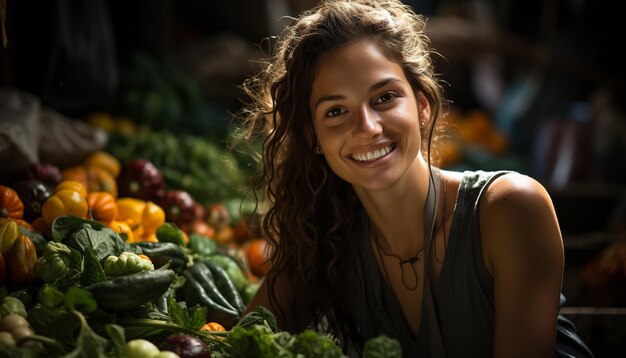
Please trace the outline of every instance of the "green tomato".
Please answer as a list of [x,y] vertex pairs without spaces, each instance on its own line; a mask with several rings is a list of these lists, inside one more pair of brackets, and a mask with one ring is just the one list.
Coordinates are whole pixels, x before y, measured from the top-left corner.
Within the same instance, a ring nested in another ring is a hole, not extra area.
[[177,354],[173,352],[169,351],[161,351],[160,353],[153,357],[154,358],[179,358],[181,357]]
[[127,342],[123,351],[123,357],[128,358],[152,358],[159,354],[160,352],[159,348],[151,342],[147,340],[143,339],[137,339]]

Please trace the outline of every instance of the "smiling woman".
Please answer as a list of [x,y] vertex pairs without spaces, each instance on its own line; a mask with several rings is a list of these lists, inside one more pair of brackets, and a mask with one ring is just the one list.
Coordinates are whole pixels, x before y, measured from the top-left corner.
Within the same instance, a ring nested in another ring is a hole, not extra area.
[[269,207],[263,215],[263,227],[270,246],[270,271],[248,309],[263,305],[277,313],[280,328],[295,332],[310,327],[325,328],[338,337],[348,355],[359,356],[366,340],[384,334],[400,341],[405,356],[462,357],[509,357],[592,356],[586,346],[558,316],[563,268],[563,243],[551,199],[539,182],[515,172],[444,172],[430,163],[434,127],[442,115],[444,99],[431,62],[428,38],[423,34],[425,19],[397,0],[327,0],[296,18],[280,37],[273,56],[266,69],[243,84],[252,101],[243,113],[245,124],[242,140],[262,132],[264,138],[259,176]]

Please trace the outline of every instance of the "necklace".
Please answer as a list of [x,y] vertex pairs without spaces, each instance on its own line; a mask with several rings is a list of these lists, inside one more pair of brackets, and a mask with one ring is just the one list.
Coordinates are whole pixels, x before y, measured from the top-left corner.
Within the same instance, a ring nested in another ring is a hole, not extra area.
[[[418,275],[416,269],[414,265],[419,259],[419,255],[423,252],[424,248],[419,248],[416,254],[403,260],[400,256],[394,254],[388,253],[380,246],[378,239],[378,231],[377,232],[375,236],[375,243],[379,252],[379,256],[388,282],[390,282],[389,276],[386,267],[382,258],[381,253],[386,256],[395,258],[398,260],[401,273],[402,282],[404,286],[407,290],[414,291],[418,286]],[[407,284],[404,271],[404,267],[408,264],[411,268],[414,276],[414,285],[410,286]]]
[[[376,229],[374,230],[374,241],[378,251],[380,261],[381,261],[387,282],[391,283],[387,269],[384,263],[382,255],[395,258],[397,259],[401,274],[401,279],[404,287],[410,291],[414,291],[418,286],[418,274],[414,264],[419,261],[420,254],[424,251],[424,247],[417,250],[416,254],[407,258],[403,259],[399,256],[391,253],[387,253],[381,246],[379,242],[379,236],[380,232]],[[445,249],[446,242],[445,225],[445,204],[447,189],[445,180],[443,176],[441,176],[441,183],[443,187],[443,195],[442,202],[443,200],[442,220],[444,227],[444,251]],[[405,265],[407,265],[412,269],[414,280],[413,279],[414,285],[407,284],[407,279],[405,276]],[[436,250],[436,244],[435,247],[435,259],[438,262]],[[436,202],[434,211],[436,211]],[[424,222],[424,226],[428,223]],[[432,243],[436,240],[432,240],[431,245]],[[433,218],[434,221],[436,214]],[[433,231],[432,235],[434,235]],[[439,263],[443,262],[443,260]]]

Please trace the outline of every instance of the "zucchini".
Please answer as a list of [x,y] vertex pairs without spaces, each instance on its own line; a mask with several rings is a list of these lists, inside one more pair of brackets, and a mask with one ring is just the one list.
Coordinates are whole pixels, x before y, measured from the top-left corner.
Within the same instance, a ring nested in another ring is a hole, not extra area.
[[169,288],[176,278],[176,274],[173,270],[167,269],[162,270],[144,271],[129,275],[115,278],[88,286],[84,287],[87,291],[91,292],[99,307],[109,311],[121,311],[134,309],[148,302],[156,300],[166,293]]

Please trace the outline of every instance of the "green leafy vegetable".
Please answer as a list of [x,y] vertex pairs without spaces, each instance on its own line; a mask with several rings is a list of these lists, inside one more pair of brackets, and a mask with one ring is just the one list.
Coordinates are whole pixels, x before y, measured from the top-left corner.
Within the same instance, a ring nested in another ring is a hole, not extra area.
[[52,237],[54,241],[62,242],[68,246],[75,249],[84,254],[87,247],[92,248],[95,252],[97,259],[102,260],[111,255],[120,255],[123,251],[136,252],[133,248],[114,231],[100,222],[87,220],[71,216],[60,216],[53,221],[52,230]]
[[369,339],[364,346],[362,357],[366,358],[402,358],[402,349],[400,344],[398,340],[389,337],[385,335],[381,335],[374,338]]

